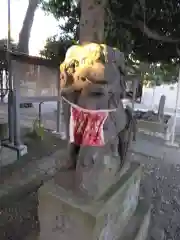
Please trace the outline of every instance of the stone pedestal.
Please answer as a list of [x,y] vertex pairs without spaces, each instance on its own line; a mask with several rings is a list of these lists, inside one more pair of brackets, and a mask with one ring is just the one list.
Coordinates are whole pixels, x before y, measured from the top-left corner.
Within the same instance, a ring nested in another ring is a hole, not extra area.
[[150,209],[147,204],[144,201],[140,200],[135,212],[134,213],[127,225],[124,229],[122,234],[120,238],[117,239],[119,240],[147,240],[148,238],[148,233],[150,222],[150,213],[151,213]]
[[164,110],[165,106],[166,96],[164,95],[162,95],[159,102],[158,113],[158,120],[162,122],[163,122],[164,118]]
[[[138,204],[139,189],[141,176],[141,168],[139,164],[131,163],[129,167],[125,169],[124,173],[119,172],[119,179],[93,199],[81,192],[77,192],[76,189],[73,189],[74,173],[70,172],[66,179],[64,177],[59,179],[57,174],[56,179],[52,180],[44,185],[39,190],[39,209],[38,211],[40,223],[40,233],[39,240],[47,240],[51,239],[55,240],[64,239],[62,240],[83,239],[89,240],[98,239],[105,239],[110,240],[115,239],[119,239],[128,223],[128,222],[133,215]],[[66,182],[66,187],[62,185],[64,179]]]

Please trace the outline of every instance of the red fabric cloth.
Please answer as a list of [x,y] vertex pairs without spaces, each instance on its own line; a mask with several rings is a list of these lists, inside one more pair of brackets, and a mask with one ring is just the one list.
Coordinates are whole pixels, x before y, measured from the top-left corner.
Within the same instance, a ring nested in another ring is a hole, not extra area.
[[70,129],[70,141],[73,142],[78,145],[93,146],[102,146],[105,144],[104,141],[103,127],[104,123],[108,116],[108,112],[104,111],[91,111],[79,108],[80,107],[71,106],[71,110]]

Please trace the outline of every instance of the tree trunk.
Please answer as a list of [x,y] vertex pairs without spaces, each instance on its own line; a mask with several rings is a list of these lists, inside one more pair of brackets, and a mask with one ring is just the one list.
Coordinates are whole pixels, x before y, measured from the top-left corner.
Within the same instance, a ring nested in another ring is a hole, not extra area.
[[[104,20],[105,4],[107,0],[80,0],[81,14],[79,30],[79,38],[80,44],[85,44],[90,42],[97,43],[103,43],[104,37]],[[74,144],[70,144],[69,147],[69,157],[70,161],[67,164],[67,168],[72,167],[76,168],[77,166],[77,160],[80,149],[80,146],[78,146]],[[78,169],[78,176],[79,182],[81,182],[80,178],[81,174]],[[67,112],[68,112],[67,116],[67,120],[69,117],[69,108]],[[74,93],[74,97],[72,93],[72,97],[76,98],[76,93]],[[66,107],[63,109],[66,110]]]
[[81,0],[81,13],[80,26],[80,30],[79,39],[81,44],[83,43],[90,42],[99,43],[103,43],[104,37],[104,21],[106,0]]
[[35,14],[35,12],[38,6],[39,2],[39,0],[29,0],[29,4],[27,10],[24,20],[22,28],[19,35],[18,51],[22,53],[29,54],[29,43],[30,35],[32,27]]

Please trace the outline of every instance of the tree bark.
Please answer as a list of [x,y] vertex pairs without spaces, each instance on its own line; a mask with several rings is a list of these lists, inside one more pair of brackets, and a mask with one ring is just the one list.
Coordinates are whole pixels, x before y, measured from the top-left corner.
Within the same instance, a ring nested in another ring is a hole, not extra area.
[[103,43],[104,37],[104,23],[106,0],[81,0],[81,9],[80,28],[79,39],[81,44],[83,43],[90,42],[99,43]]
[[22,28],[19,35],[18,51],[25,54],[29,54],[29,43],[30,35],[32,27],[35,14],[35,12],[37,8],[40,1],[41,0],[29,0],[29,4],[27,10],[24,20]]

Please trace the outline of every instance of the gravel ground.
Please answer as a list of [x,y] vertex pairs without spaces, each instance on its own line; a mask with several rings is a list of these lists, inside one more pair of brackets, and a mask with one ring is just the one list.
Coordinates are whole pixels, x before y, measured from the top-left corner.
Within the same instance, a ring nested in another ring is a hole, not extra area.
[[[39,230],[39,225],[37,212],[38,202],[37,193],[32,193],[30,195],[18,202],[12,203],[13,204],[9,207],[5,207],[7,208],[0,209],[0,239],[3,240],[25,240],[28,235],[35,231],[36,231],[37,234]],[[33,238],[29,240],[35,240],[35,238]]]
[[[143,167],[144,167],[144,175],[142,180],[141,191],[141,197],[143,197],[150,201],[152,205],[152,216],[150,230],[149,235],[151,240],[180,240],[180,165],[175,165],[168,163],[155,163],[155,160],[152,160],[153,163],[149,164],[145,163]],[[147,162],[147,157],[145,161]]]

